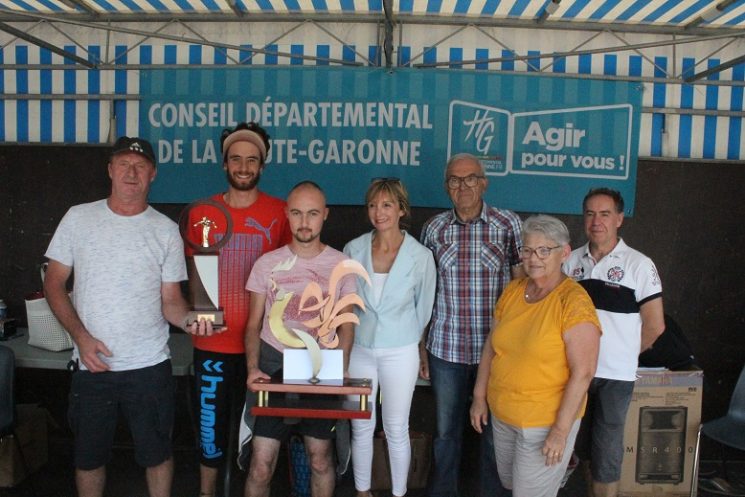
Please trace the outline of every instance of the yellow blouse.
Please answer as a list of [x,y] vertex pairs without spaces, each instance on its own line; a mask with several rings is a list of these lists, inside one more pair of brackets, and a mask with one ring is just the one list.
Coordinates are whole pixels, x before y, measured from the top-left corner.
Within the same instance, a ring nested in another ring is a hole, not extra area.
[[[494,316],[497,324],[490,343],[496,355],[492,360],[488,384],[487,399],[492,414],[498,419],[510,425],[523,428],[551,426],[555,420],[570,373],[562,333],[580,323],[588,322],[600,327],[594,306],[586,291],[571,278],[566,278],[542,300],[534,303],[527,303],[524,298],[528,277],[510,282],[495,306]],[[583,402],[580,418],[584,411],[585,406]]]

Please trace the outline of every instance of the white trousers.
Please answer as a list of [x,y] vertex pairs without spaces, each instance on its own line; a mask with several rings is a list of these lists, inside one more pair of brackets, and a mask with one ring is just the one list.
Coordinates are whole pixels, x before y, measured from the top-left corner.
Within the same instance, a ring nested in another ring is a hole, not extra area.
[[[381,390],[383,427],[386,436],[391,470],[392,492],[394,496],[406,495],[411,453],[409,434],[409,414],[414,390],[418,374],[419,362],[418,344],[414,343],[402,347],[371,349],[355,344],[350,355],[349,374],[353,377],[370,378],[372,382],[371,402],[375,399],[379,384]],[[373,453],[373,438],[376,421],[376,415],[374,411],[370,420],[352,420],[352,452],[355,486],[358,491],[370,490]]]
[[540,453],[551,427],[519,428],[502,422],[491,416],[495,452],[499,476],[504,487],[512,490],[513,497],[555,497],[558,493],[562,479],[567,468],[580,424],[580,420],[575,421],[568,435],[566,445],[561,462],[555,465],[549,466],[545,465],[546,458]]

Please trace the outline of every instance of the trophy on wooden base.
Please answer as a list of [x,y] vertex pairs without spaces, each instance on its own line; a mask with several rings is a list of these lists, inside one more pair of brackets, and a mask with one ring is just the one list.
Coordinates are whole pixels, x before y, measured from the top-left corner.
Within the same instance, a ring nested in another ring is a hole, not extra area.
[[[203,199],[191,203],[182,211],[179,222],[181,236],[192,254],[186,257],[191,309],[187,315],[187,326],[202,319],[212,322],[213,327],[224,327],[224,316],[219,304],[219,251],[229,240],[232,235],[232,218],[224,206],[210,199]],[[219,235],[213,232],[220,229]]]
[[[283,379],[258,380],[251,385],[250,389],[258,394],[257,406],[251,409],[254,415],[312,418],[338,418],[370,419],[368,397],[371,392],[372,382],[366,378],[344,378],[343,351],[335,349],[340,344],[335,328],[346,323],[359,324],[359,319],[353,312],[341,312],[350,305],[356,305],[364,311],[364,301],[356,294],[347,294],[335,301],[336,287],[342,278],[350,274],[356,274],[370,284],[369,276],[362,265],[350,258],[340,262],[332,271],[329,281],[328,295],[324,296],[321,287],[315,282],[308,283],[299,299],[298,308],[300,312],[318,312],[314,317],[301,323],[312,332],[285,326],[283,313],[294,293],[278,289],[276,298],[270,309],[268,321],[272,333],[285,347],[283,354]],[[359,404],[345,399],[312,401],[301,399],[284,399],[270,405],[269,392],[309,394],[360,395]],[[295,264],[296,256],[279,264],[274,270],[289,270]]]

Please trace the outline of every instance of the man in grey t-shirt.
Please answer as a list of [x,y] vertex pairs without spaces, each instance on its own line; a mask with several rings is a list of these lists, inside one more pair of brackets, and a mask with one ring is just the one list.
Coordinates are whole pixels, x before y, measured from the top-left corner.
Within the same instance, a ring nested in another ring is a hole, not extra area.
[[[71,207],[60,223],[46,252],[49,262],[44,289],[51,309],[74,340],[73,358],[76,370],[72,379],[68,416],[75,439],[74,461],[78,496],[99,497],[103,495],[106,476],[105,465],[109,458],[119,412],[126,419],[134,440],[136,461],[145,468],[150,497],[170,496],[173,469],[171,439],[174,411],[173,387],[168,345],[169,322],[194,334],[212,334],[211,324],[202,321],[185,328],[187,305],[181,293],[180,282],[186,278],[183,246],[176,224],[147,205],[147,194],[157,172],[151,143],[139,138],[121,137],[114,146],[107,168],[112,184],[109,198]],[[75,275],[73,298],[68,295],[66,285],[74,269]]]

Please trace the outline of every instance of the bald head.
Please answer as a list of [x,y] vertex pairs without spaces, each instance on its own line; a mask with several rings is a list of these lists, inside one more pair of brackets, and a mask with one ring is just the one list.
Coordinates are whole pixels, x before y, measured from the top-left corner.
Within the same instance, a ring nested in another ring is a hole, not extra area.
[[300,194],[304,195],[309,194],[315,196],[321,199],[324,209],[326,206],[326,199],[325,194],[319,185],[312,181],[302,181],[294,186],[290,191],[288,195],[287,202],[289,204],[293,198]]
[[316,184],[310,181],[305,181],[296,185],[290,192],[287,199],[286,212],[295,243],[308,244],[320,243],[320,235],[323,224],[329,214],[326,205],[326,198],[321,188]]

